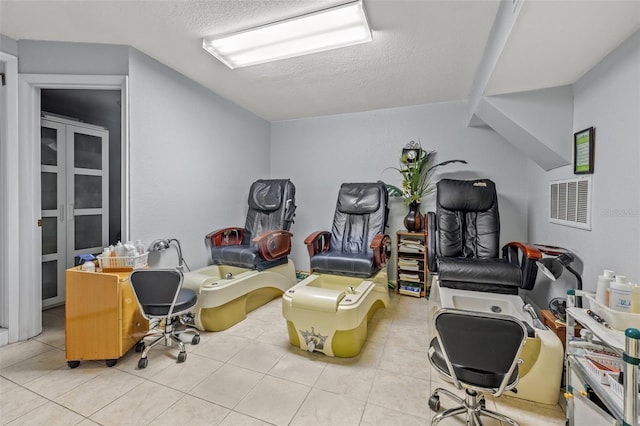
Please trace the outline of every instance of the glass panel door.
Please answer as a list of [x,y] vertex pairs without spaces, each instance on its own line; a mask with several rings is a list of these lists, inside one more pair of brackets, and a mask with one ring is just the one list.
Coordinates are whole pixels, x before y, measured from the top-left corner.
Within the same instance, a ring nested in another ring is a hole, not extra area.
[[66,158],[66,130],[63,124],[42,119],[41,128],[41,177],[42,259],[42,293],[43,307],[64,302],[64,272],[66,268],[66,232],[65,228],[66,188],[65,162]]
[[97,254],[101,253],[103,247],[108,246],[108,195],[109,191],[108,182],[108,133],[102,129],[98,129],[69,125],[67,129],[68,165],[67,184],[69,220],[67,230],[67,249],[69,258],[74,260],[72,266],[78,264],[79,255],[88,253]]
[[42,306],[47,307],[65,302],[65,270],[79,264],[79,254],[99,254],[108,243],[108,180],[108,132],[104,129],[94,126],[63,119],[49,117],[41,121],[41,186],[42,274]]

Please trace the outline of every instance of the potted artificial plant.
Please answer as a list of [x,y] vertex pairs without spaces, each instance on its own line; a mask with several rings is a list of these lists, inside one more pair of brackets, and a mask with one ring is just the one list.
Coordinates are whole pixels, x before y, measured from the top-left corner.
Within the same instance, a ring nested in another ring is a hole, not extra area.
[[408,231],[415,232],[422,230],[424,225],[422,215],[420,211],[420,205],[423,199],[435,191],[435,186],[432,181],[432,177],[435,170],[438,167],[457,162],[466,164],[466,160],[450,160],[439,163],[435,163],[436,151],[423,151],[419,143],[412,141],[402,150],[399,168],[392,168],[401,174],[402,178],[402,187],[386,184],[390,196],[395,197],[403,197],[405,204],[409,207],[409,211],[404,220],[404,224]]

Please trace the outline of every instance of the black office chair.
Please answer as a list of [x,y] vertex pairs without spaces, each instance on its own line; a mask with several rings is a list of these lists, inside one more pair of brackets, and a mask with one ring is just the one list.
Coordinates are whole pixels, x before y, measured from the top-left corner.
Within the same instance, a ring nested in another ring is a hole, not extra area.
[[385,232],[388,216],[388,194],[384,183],[379,181],[374,183],[345,183],[341,185],[339,193],[331,232],[325,231],[314,232],[303,241],[307,246],[310,258],[310,267],[313,272],[369,278],[378,272],[387,262],[390,251],[390,238]]
[[511,242],[502,247],[502,256],[499,257],[500,224],[498,208],[498,200],[494,182],[488,179],[481,179],[465,181],[461,180],[443,179],[437,183],[436,212],[427,212],[428,228],[428,263],[429,271],[438,274],[439,285],[443,287],[508,294],[518,294],[519,289],[531,290],[534,286],[538,269],[536,262],[542,258],[542,253],[535,246],[518,242]]
[[210,254],[210,264],[227,265],[257,270],[261,271],[275,266],[288,263],[287,257],[291,250],[291,240],[292,234],[288,231],[293,221],[296,207],[295,202],[295,185],[288,179],[279,179],[265,180],[261,179],[253,183],[250,188],[248,200],[249,207],[244,228],[238,227],[228,227],[211,232],[205,236],[205,242]]
[[481,425],[480,416],[486,416],[517,426],[518,423],[506,416],[486,408],[483,393],[488,393],[497,398],[506,391],[514,389],[519,379],[518,370],[519,358],[527,338],[527,332],[523,323],[517,319],[507,315],[448,309],[442,309],[435,313],[434,321],[436,337],[432,339],[428,352],[429,360],[433,369],[443,380],[453,383],[457,389],[465,389],[465,397],[461,398],[446,389],[436,388],[429,400],[429,406],[434,411],[440,411],[440,395],[444,394],[460,404],[436,415],[432,420],[432,425],[439,423],[444,418],[466,413],[467,424]]
[[[181,270],[171,269],[142,269],[133,271],[130,275],[130,282],[140,309],[144,317],[149,320],[150,330],[135,347],[136,352],[143,352],[138,363],[138,368],[143,369],[148,365],[147,355],[150,349],[163,341],[166,346],[171,346],[172,342],[177,343],[180,351],[177,357],[177,363],[185,362],[187,355],[181,336],[188,332],[191,336],[190,344],[199,344],[200,336],[197,330],[189,327],[181,320],[182,316],[190,312],[197,302],[197,296],[194,290],[182,288],[183,276]],[[149,345],[145,345],[144,339],[151,336],[157,336]]]

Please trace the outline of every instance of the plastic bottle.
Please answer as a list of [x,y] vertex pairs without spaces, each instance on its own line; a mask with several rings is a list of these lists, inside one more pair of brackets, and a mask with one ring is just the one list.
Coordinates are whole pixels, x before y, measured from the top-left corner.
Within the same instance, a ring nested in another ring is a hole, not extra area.
[[596,293],[596,300],[600,303],[609,306],[606,303],[606,294],[611,282],[614,278],[614,271],[610,270],[604,270],[603,275],[599,275],[598,277]]
[[125,245],[124,243],[125,255],[127,257],[135,257],[136,255],[137,254],[135,245],[130,241],[128,241]]
[[94,262],[95,258],[93,255],[89,254],[83,254],[79,255],[79,257],[83,262],[81,265],[81,269],[82,271],[91,272],[95,272],[95,264]]
[[631,312],[633,313],[640,314],[640,285],[635,283],[632,287],[631,298]]
[[124,257],[125,255],[125,249],[123,245],[119,240],[114,249],[116,258],[117,257]]
[[91,272],[95,272],[95,263],[92,261],[84,261],[86,262],[82,263],[81,269],[82,271]]
[[138,255],[141,255],[145,253],[145,247],[141,240],[136,240],[135,244]]
[[617,311],[624,312],[629,312],[631,307],[631,293],[632,287],[628,282],[626,276],[617,275],[615,281],[610,282],[610,308]]

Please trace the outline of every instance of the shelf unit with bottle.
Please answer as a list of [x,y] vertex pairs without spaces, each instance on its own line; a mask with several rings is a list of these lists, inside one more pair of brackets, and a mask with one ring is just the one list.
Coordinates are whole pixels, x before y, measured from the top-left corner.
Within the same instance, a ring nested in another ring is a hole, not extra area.
[[[591,426],[606,425],[619,425],[638,426],[640,422],[640,388],[638,390],[640,354],[640,330],[634,326],[623,330],[614,328],[599,315],[590,309],[575,307],[575,297],[585,297],[587,305],[592,305],[593,295],[577,290],[570,290],[568,298],[566,337],[567,342],[566,363],[566,389],[568,426],[575,426],[587,424]],[[575,330],[578,325],[582,326],[581,338],[575,337]],[[636,322],[640,328],[640,321]]]
[[427,246],[427,235],[426,230],[418,232],[396,231],[396,276],[397,280],[396,289],[396,293],[417,297],[425,297],[428,293]]

